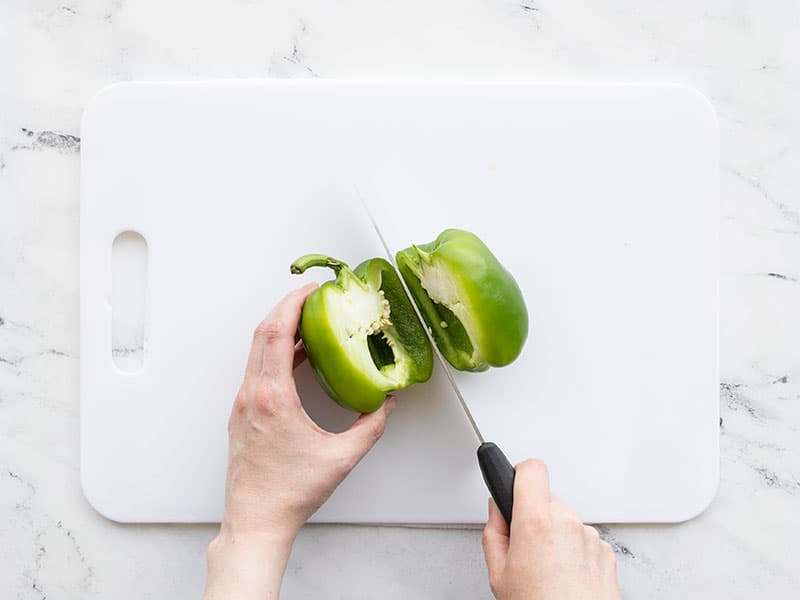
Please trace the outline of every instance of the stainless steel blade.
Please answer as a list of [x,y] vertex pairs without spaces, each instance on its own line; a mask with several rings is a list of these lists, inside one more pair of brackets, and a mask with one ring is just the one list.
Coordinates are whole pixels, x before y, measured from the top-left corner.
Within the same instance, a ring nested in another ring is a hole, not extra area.
[[[444,372],[451,387],[456,395],[463,410],[472,428],[481,444],[485,442],[484,438],[469,408],[466,403],[462,393],[456,382],[449,364],[445,359],[439,350],[428,328],[424,326],[425,321],[420,312],[404,280],[400,276],[400,280],[409,298],[412,299],[411,303],[430,341],[434,352]],[[393,266],[397,267],[394,256],[385,239],[365,200],[356,186],[354,186],[355,192],[383,247],[389,261]]]

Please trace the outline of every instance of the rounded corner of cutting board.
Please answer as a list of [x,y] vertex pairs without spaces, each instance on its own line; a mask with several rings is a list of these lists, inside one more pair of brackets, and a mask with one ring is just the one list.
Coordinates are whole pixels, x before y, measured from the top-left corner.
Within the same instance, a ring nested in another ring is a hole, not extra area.
[[[684,502],[680,502],[680,506],[676,512],[658,521],[651,521],[669,524],[681,524],[692,520],[700,516],[704,513],[711,507],[715,500],[719,491],[720,479],[720,462],[719,448],[710,459],[714,460],[714,472],[707,480],[699,482],[695,488],[697,495],[686,498]],[[643,519],[629,521],[634,523],[647,522],[651,522]]]
[[128,523],[134,521],[130,517],[119,511],[119,506],[114,506],[114,502],[108,502],[108,495],[102,490],[98,488],[94,478],[88,475],[85,469],[81,469],[80,476],[80,483],[82,492],[85,499],[95,512],[101,516],[113,522],[120,523]]
[[700,118],[708,121],[711,125],[711,130],[718,143],[719,137],[719,121],[717,112],[713,102],[709,96],[699,89],[691,85],[683,83],[677,83],[670,86],[675,94],[683,97],[689,109],[696,110]]
[[[87,115],[94,115],[97,111],[102,109],[105,104],[114,101],[115,97],[121,93],[124,94],[126,89],[139,85],[134,82],[115,82],[101,88],[92,95],[85,106],[83,113],[83,122],[86,122]],[[83,129],[83,123],[80,129]]]
[[80,132],[82,143],[82,154],[84,154],[86,141],[100,135],[109,122],[119,117],[120,104],[132,98],[130,91],[158,84],[128,81],[112,83],[101,88],[91,96],[85,106],[81,117]]
[[[704,513],[710,508],[717,496],[719,490],[720,480],[720,473],[718,467],[714,477],[709,483],[708,488],[703,490],[694,504],[688,508],[684,514],[680,514],[674,519],[673,523],[683,523],[698,517]],[[718,454],[716,459],[719,460]]]

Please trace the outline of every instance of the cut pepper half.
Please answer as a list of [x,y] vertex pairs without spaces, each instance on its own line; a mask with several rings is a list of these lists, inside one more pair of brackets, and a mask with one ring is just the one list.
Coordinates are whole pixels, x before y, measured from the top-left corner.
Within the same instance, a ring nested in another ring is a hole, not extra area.
[[471,232],[447,228],[431,243],[414,245],[396,254],[398,268],[441,353],[454,368],[461,370],[480,371],[509,364],[520,354],[528,333],[528,314],[523,295],[515,280],[480,239]]
[[319,382],[330,396],[344,407],[361,412],[371,412],[380,407],[388,393],[430,379],[434,359],[430,342],[394,268],[385,259],[375,258],[364,262],[351,270],[346,263],[324,255],[310,254],[297,259],[291,266],[292,273],[299,274],[311,267],[319,266],[333,269],[337,279],[324,283],[306,298],[301,318],[300,331],[311,366]]

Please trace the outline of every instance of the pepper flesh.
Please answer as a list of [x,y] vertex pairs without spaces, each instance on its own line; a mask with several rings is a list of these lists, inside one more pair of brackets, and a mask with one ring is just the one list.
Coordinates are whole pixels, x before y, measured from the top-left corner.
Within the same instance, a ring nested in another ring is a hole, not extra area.
[[396,254],[398,268],[440,351],[452,366],[458,370],[483,371],[491,366],[500,367],[513,362],[521,351],[528,334],[528,314],[523,295],[515,280],[480,239],[471,232],[447,228],[431,243],[412,246]]
[[385,260],[378,258],[367,260],[351,270],[346,263],[324,255],[314,254],[301,257],[291,265],[292,273],[298,274],[313,266],[331,267],[337,278],[323,284],[308,296],[304,305],[300,323],[300,331],[311,366],[319,382],[329,395],[344,407],[361,412],[371,412],[380,407],[388,393],[429,379],[434,364],[430,343],[394,268]]

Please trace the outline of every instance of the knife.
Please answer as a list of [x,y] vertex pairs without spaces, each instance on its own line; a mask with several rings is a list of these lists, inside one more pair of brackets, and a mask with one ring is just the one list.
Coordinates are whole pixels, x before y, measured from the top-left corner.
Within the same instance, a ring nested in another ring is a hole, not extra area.
[[[478,462],[485,484],[506,522],[510,527],[513,509],[513,494],[515,471],[509,460],[502,451],[495,443],[486,441],[467,404],[450,367],[439,350],[427,327],[425,328],[434,352],[479,442],[477,453]],[[364,198],[356,187],[356,193],[367,216],[381,243],[390,263],[396,267],[395,258],[386,241]],[[415,311],[421,322],[425,322],[416,304],[412,302]],[[404,280],[399,278],[409,298],[413,297],[408,289]]]

